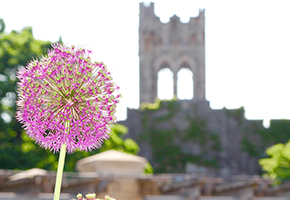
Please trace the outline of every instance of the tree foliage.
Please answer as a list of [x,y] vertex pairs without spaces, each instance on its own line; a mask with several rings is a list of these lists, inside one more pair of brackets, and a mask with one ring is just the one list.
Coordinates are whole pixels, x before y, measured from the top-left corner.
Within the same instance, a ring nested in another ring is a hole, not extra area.
[[39,57],[46,53],[51,44],[50,42],[33,39],[32,28],[27,27],[20,31],[13,31],[7,35],[4,31],[6,25],[2,19],[0,21],[0,93],[0,139],[1,143],[0,148],[0,168],[14,169],[15,168],[28,168],[34,161],[34,157],[27,157],[25,153],[22,150],[23,137],[21,125],[16,121],[15,116],[16,107],[15,103],[16,97],[16,92],[15,94],[17,80],[16,76],[16,72],[19,67],[27,64],[29,60]]
[[3,19],[0,19],[0,33],[4,31],[5,29],[5,24]]
[[119,124],[117,124],[111,128],[112,132],[110,138],[110,139],[105,141],[104,144],[100,150],[102,152],[112,149],[123,152],[129,153],[135,155],[137,155],[139,151],[139,147],[137,143],[133,140],[129,138],[124,139],[125,133],[126,135],[128,131],[127,127],[124,126]]
[[266,149],[266,153],[269,157],[268,158],[264,158],[259,160],[259,163],[264,171],[266,171],[266,172],[265,176],[270,178],[275,179],[279,182],[282,180],[289,180],[290,178],[290,139],[288,142],[284,144],[280,143],[274,145]]

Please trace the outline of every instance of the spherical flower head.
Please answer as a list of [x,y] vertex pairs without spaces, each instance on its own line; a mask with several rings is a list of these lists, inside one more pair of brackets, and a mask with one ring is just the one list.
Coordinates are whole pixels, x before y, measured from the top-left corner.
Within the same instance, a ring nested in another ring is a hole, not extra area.
[[86,151],[101,147],[103,141],[109,138],[110,127],[116,120],[115,113],[117,104],[120,98],[119,89],[113,81],[112,77],[105,64],[97,62],[92,62],[90,58],[91,51],[73,46],[69,47],[59,44],[54,44],[48,55],[39,60],[33,60],[27,66],[20,69],[17,74],[19,80],[18,85],[18,95],[16,119],[21,122],[28,135],[43,147],[55,152],[59,152],[62,144],[66,144],[67,153],[71,153],[77,150]]

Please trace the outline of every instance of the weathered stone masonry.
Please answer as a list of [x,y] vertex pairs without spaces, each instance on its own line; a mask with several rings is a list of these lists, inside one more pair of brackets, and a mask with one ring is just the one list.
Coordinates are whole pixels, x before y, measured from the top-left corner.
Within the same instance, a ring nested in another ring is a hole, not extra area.
[[[275,128],[265,129],[262,125],[262,120],[246,120],[244,116],[244,109],[228,110],[229,109],[215,110],[211,109],[209,103],[205,97],[205,23],[204,10],[200,10],[198,17],[192,17],[188,23],[182,23],[175,14],[168,23],[161,23],[159,19],[154,13],[154,3],[147,7],[140,3],[139,51],[140,63],[140,109],[136,110],[132,109],[127,109],[127,120],[120,123],[128,127],[129,131],[127,136],[137,141],[140,146],[140,155],[147,158],[158,172],[185,172],[186,163],[193,163],[199,166],[206,166],[207,173],[230,174],[257,174],[260,170],[258,159],[262,157],[266,148],[278,142],[285,142],[290,137],[290,133],[275,133],[275,138],[271,134]],[[157,96],[157,73],[163,68],[168,68],[173,72],[174,94],[177,95],[177,73],[184,66],[193,72],[194,96],[192,100],[184,100],[158,101],[152,105]],[[276,121],[276,128],[286,123],[282,121]]]
[[180,22],[180,19],[175,14],[168,23],[161,23],[158,17],[154,13],[154,5],[152,2],[149,7],[145,7],[141,2],[140,7],[140,16],[139,39],[140,74],[140,103],[145,102],[153,102],[157,96],[157,75],[160,69],[167,67],[173,72],[174,84],[174,94],[177,94],[177,72],[183,67],[188,68],[194,73],[194,99],[199,100],[205,100],[205,51],[204,28],[205,25],[204,10],[200,10],[199,17],[191,18],[189,22],[185,24]]

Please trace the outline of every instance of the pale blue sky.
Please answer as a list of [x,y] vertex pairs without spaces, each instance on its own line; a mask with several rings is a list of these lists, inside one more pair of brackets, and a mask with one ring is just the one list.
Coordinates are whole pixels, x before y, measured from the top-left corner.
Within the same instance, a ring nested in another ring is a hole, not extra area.
[[[182,0],[175,1],[155,0],[155,13],[166,23],[171,15],[177,14],[184,23],[192,16],[196,16],[199,8],[206,8],[206,97],[213,109],[221,109],[222,107],[233,108],[244,106],[246,111],[246,117],[252,119],[290,118],[290,95],[289,91],[290,81],[289,74],[290,70],[290,30],[289,25],[290,13],[287,1],[248,0],[226,0],[222,1]],[[125,106],[138,109],[139,103],[139,75],[138,46],[139,1],[130,0],[124,1],[69,1],[65,0],[39,1],[34,0],[20,1],[11,0],[11,1],[0,0],[0,18],[3,18],[6,24],[6,32],[13,30],[19,30],[26,26],[32,26],[35,38],[44,40],[57,41],[61,35],[64,43],[84,45],[94,50],[96,60],[103,60],[112,69],[117,81],[122,87],[124,96],[122,104],[119,109],[120,118],[124,118]]]

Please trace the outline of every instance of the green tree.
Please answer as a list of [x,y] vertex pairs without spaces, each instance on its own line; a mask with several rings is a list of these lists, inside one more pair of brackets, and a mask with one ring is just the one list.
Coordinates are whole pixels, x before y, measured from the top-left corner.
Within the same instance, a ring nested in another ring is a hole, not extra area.
[[288,142],[284,144],[280,143],[274,145],[266,149],[266,153],[269,157],[268,158],[264,158],[259,160],[259,163],[262,168],[266,173],[265,176],[277,180],[277,183],[279,183],[283,180],[289,180],[290,178],[290,139]]
[[128,138],[124,140],[125,133],[126,135],[128,131],[127,127],[124,126],[119,124],[116,124],[116,125],[112,127],[112,132],[109,140],[105,141],[103,146],[100,150],[101,152],[106,151],[112,149],[123,152],[129,153],[135,155],[137,155],[139,151],[139,147],[137,143],[133,140],[129,138]]
[[16,84],[17,80],[16,76],[16,72],[19,67],[27,64],[29,60],[39,57],[46,53],[51,44],[50,42],[33,39],[32,29],[31,27],[27,27],[20,31],[13,31],[7,35],[4,31],[5,27],[4,21],[0,18],[0,128],[0,168],[6,168],[10,169],[19,168],[25,168],[30,166],[34,162],[33,157],[26,158],[21,148],[23,139],[22,134],[23,131],[20,124],[15,120],[16,104],[15,106],[16,95],[15,90],[17,89]]
[[5,29],[5,24],[3,19],[0,19],[0,33],[4,31]]

